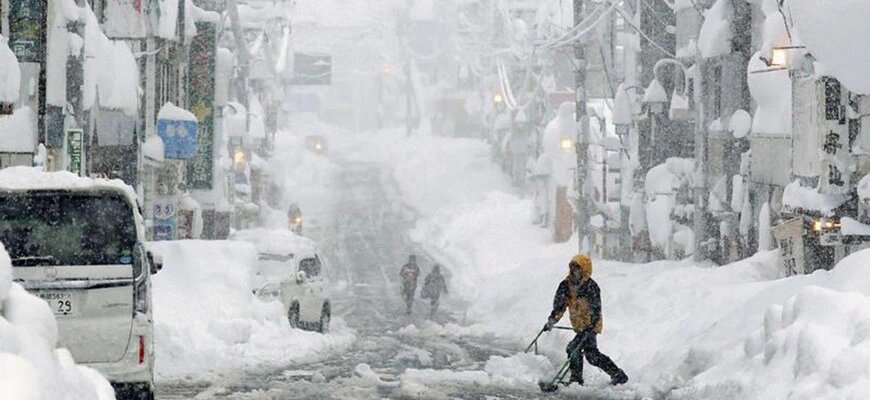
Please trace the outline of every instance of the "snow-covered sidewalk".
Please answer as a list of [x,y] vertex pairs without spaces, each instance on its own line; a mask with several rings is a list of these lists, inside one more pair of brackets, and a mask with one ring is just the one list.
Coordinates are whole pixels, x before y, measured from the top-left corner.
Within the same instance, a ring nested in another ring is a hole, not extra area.
[[115,398],[113,389],[105,378],[93,369],[76,365],[68,349],[57,349],[57,323],[47,303],[41,299],[26,292],[20,285],[12,282],[12,268],[11,261],[4,247],[0,243],[0,400],[109,400]]
[[[605,330],[599,338],[599,347],[627,371],[632,381],[625,387],[603,390],[617,397],[626,392],[650,397],[756,399],[864,398],[870,391],[870,310],[870,252],[864,251],[847,258],[833,271],[783,279],[779,278],[779,256],[774,252],[763,253],[722,268],[685,262],[660,262],[638,265],[595,260],[593,276],[602,288]],[[530,224],[532,202],[517,195],[489,158],[486,144],[476,140],[421,136],[406,138],[394,133],[383,133],[357,140],[353,136],[343,143],[346,156],[362,161],[383,163],[391,167],[405,203],[420,216],[409,237],[441,260],[450,269],[452,294],[468,302],[469,327],[426,328],[445,335],[497,335],[527,342],[539,331],[549,313],[555,288],[567,273],[567,262],[577,249],[576,239],[564,244],[551,244],[549,232]],[[503,374],[489,368],[482,376],[451,375],[449,371],[409,371],[403,378],[413,393],[429,380],[471,379],[504,384]],[[554,366],[562,363],[569,334],[562,332],[546,334],[540,344]],[[529,375],[506,381],[524,385],[541,377],[541,364],[525,358],[514,357],[490,362],[507,363]],[[608,378],[592,367],[586,369],[587,383],[605,388]]]
[[334,318],[332,332],[326,335],[291,328],[279,302],[262,302],[253,295],[251,281],[252,269],[257,261],[257,254],[252,244],[230,241],[175,241],[149,243],[150,247],[163,257],[164,269],[153,278],[156,352],[156,373],[158,381],[195,380],[216,381],[230,374],[317,360],[349,347],[354,339],[354,333],[343,325],[342,321]]

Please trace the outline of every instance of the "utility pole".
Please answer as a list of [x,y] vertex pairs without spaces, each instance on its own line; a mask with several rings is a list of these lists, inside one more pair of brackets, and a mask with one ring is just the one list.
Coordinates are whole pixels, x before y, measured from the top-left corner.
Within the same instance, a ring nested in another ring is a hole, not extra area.
[[[588,234],[589,218],[589,203],[587,186],[588,168],[589,125],[586,107],[586,66],[584,42],[578,38],[574,42],[575,74],[575,108],[576,134],[575,147],[577,162],[575,175],[578,194],[576,211],[577,215],[575,222],[578,235],[578,247],[580,252],[584,251],[584,240]],[[583,19],[583,0],[573,0],[574,10],[574,25],[578,26]]]
[[230,18],[235,46],[236,46],[235,53],[240,63],[241,77],[240,87],[238,89],[238,97],[247,110],[246,123],[246,130],[250,125],[250,105],[247,92],[250,69],[250,58],[239,16],[237,2],[236,0],[227,0],[227,10]]
[[693,195],[694,199],[693,225],[694,239],[694,249],[693,260],[702,261],[707,258],[705,246],[707,237],[706,204],[706,180],[707,136],[705,130],[705,117],[703,75],[703,60],[699,55],[695,65],[694,90],[696,111],[694,128],[695,166],[696,170]]

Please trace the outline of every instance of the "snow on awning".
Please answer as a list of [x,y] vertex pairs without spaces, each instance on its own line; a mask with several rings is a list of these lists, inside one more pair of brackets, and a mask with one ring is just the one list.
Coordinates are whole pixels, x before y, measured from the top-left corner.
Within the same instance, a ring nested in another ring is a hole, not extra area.
[[[85,22],[84,36],[83,91],[83,107],[88,110],[98,103],[101,108],[119,110],[130,116],[137,116],[139,109],[139,69],[136,60],[127,44],[122,40],[115,41],[111,40],[103,33],[95,15],[89,7],[83,7]],[[65,99],[65,85],[62,91]]]
[[22,107],[15,110],[12,115],[0,115],[0,152],[9,153],[33,153],[36,147],[37,137],[37,131],[35,126],[36,116],[34,112],[28,107]]
[[814,58],[824,65],[826,74],[836,78],[851,91],[862,94],[870,94],[870,60],[870,26],[866,21],[867,15],[870,15],[870,3],[866,0],[790,0],[788,4],[794,22],[794,26],[802,41]]
[[831,216],[834,210],[844,204],[850,198],[846,195],[840,195],[819,193],[818,189],[806,187],[802,186],[799,181],[795,181],[785,186],[782,198],[782,205],[784,209],[794,211],[800,210],[817,212],[825,216]]
[[160,109],[158,113],[157,120],[166,120],[185,121],[198,122],[198,120],[194,114],[189,111],[179,107],[170,102],[166,102]]
[[840,221],[841,225],[841,234],[848,236],[870,236],[870,226],[862,223],[852,218],[847,217],[843,217]]
[[4,77],[0,81],[0,103],[14,103],[19,100],[20,90],[20,70],[16,56],[7,45],[8,40],[2,35],[0,35],[0,77]]
[[731,40],[733,35],[731,23],[731,16],[733,12],[732,0],[718,0],[712,7],[704,12],[704,21],[700,30],[698,38],[698,46],[702,57],[709,58],[725,55],[731,53]]

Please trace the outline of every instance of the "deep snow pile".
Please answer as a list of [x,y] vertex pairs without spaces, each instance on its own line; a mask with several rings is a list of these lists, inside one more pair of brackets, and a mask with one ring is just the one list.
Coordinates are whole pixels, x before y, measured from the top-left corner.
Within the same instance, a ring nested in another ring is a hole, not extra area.
[[[586,369],[586,381],[601,394],[619,398],[629,395],[678,398],[766,399],[865,398],[870,389],[870,293],[870,250],[851,255],[832,271],[784,279],[779,277],[780,259],[774,250],[723,267],[669,261],[640,265],[595,260],[593,276],[602,288],[604,330],[598,346],[626,370],[631,379],[627,387],[607,388],[608,377],[591,366]],[[539,330],[549,314],[555,289],[567,272],[567,262],[577,249],[576,238],[565,244],[550,244],[549,231],[530,225],[531,202],[515,195],[505,179],[491,178],[499,173],[478,141],[434,137],[401,138],[384,135],[369,139],[373,144],[347,142],[359,159],[392,164],[403,200],[417,212],[420,219],[408,236],[445,264],[450,271],[451,296],[468,301],[467,326],[409,326],[397,332],[406,335],[496,335],[527,343]],[[512,381],[501,380],[503,374],[489,370],[474,372],[408,370],[402,377],[402,389],[410,396],[428,389],[427,382],[448,381],[527,385],[550,373],[565,360],[564,348],[571,334],[557,331],[543,336],[540,347],[553,366],[546,372],[547,364],[530,367],[527,359],[489,360],[511,364],[523,372]]]
[[335,328],[332,333],[325,335],[290,328],[282,307],[278,302],[262,302],[253,295],[251,281],[252,269],[257,261],[257,255],[253,245],[241,242],[225,241],[176,241],[148,243],[150,247],[163,257],[164,269],[153,278],[156,352],[156,371],[158,379],[171,380],[193,377],[206,380],[214,380],[233,370],[249,370],[314,360],[348,347],[353,339],[353,334],[340,326],[340,321],[333,321]]
[[12,268],[9,255],[0,243],[0,400],[106,400],[115,398],[113,390],[106,379],[93,369],[76,365],[70,353],[64,349],[56,349],[57,337],[57,325],[50,309],[44,301],[26,292],[20,285],[12,282]]

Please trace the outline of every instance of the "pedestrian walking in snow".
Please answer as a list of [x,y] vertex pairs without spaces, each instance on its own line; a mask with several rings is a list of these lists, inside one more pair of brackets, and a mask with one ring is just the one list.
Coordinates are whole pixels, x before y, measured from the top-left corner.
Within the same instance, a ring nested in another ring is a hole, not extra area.
[[406,313],[410,315],[412,308],[417,285],[417,282],[420,270],[416,262],[416,255],[410,255],[407,263],[400,270],[400,275],[402,282],[401,292],[406,304]]
[[544,328],[547,332],[552,329],[561,318],[567,308],[572,327],[576,333],[575,338],[569,343],[566,350],[569,356],[571,376],[570,381],[583,385],[583,360],[584,356],[590,364],[601,369],[610,376],[612,385],[625,384],[628,380],[627,375],[607,356],[598,350],[596,336],[602,332],[603,324],[600,290],[596,282],[591,278],[592,272],[592,263],[590,258],[583,254],[578,254],[569,262],[569,274],[560,284],[555,295],[553,309]]
[[440,264],[435,264],[431,272],[426,277],[421,292],[421,298],[430,300],[430,319],[433,318],[437,310],[439,303],[440,295],[448,293],[445,280],[440,271]]

